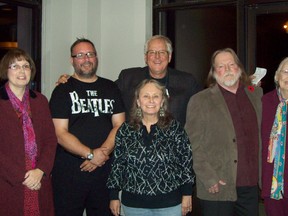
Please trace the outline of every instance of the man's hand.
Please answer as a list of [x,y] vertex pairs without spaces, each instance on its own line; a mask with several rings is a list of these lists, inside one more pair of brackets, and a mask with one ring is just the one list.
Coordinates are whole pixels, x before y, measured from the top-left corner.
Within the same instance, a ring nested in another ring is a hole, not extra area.
[[22,184],[26,186],[31,190],[40,190],[41,186],[41,182],[44,172],[41,170],[37,168],[35,169],[27,171],[24,177],[25,180],[24,181]]
[[218,180],[220,181],[216,184],[212,186],[208,189],[209,193],[214,193],[212,194],[217,193],[220,191],[220,185],[225,186],[223,185],[227,185],[225,184],[227,183],[222,180]]
[[61,75],[56,83],[55,82],[56,86],[57,86],[57,85],[66,83],[70,77],[70,75],[66,74],[62,74],[64,75]]
[[[261,80],[256,84],[251,83],[255,86],[260,87],[261,87],[261,83],[262,85]],[[254,75],[250,75],[249,77],[252,83],[252,80],[256,78],[256,76]]]
[[98,167],[90,161],[89,160],[85,160],[80,166],[81,171],[86,171],[91,172],[93,171]]
[[108,159],[109,159],[108,150],[106,147],[99,147],[101,148],[97,148],[93,150],[93,154],[94,156],[92,160],[90,160],[90,162],[97,166],[98,167],[99,167],[103,166]]

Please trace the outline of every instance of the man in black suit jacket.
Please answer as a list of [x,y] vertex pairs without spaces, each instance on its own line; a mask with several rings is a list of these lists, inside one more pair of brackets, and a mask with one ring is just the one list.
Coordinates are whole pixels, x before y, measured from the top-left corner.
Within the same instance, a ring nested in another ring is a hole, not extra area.
[[168,67],[168,65],[172,57],[172,43],[167,37],[160,35],[155,35],[148,40],[145,45],[145,54],[144,58],[147,65],[146,67],[131,68],[122,70],[116,82],[121,91],[122,97],[125,105],[126,113],[126,118],[129,118],[129,112],[134,96],[136,86],[143,80],[149,78],[155,79],[166,86],[166,92],[169,99],[169,110],[178,121],[184,126],[186,119],[186,110],[188,102],[191,96],[198,92],[201,89],[192,74],[176,70]]
[[[129,119],[129,113],[134,96],[134,93],[137,86],[142,80],[151,78],[156,80],[166,86],[166,92],[169,98],[169,110],[173,115],[181,124],[184,127],[186,119],[186,111],[188,102],[191,96],[200,91],[201,88],[192,74],[176,70],[168,67],[168,65],[172,57],[172,43],[169,38],[162,35],[156,35],[147,40],[144,49],[144,59],[147,65],[148,66],[142,68],[140,67],[125,69],[121,71],[117,80],[115,81],[120,89],[124,103],[126,112],[126,119]],[[59,77],[58,83],[65,83],[69,77],[69,75],[65,74]]]

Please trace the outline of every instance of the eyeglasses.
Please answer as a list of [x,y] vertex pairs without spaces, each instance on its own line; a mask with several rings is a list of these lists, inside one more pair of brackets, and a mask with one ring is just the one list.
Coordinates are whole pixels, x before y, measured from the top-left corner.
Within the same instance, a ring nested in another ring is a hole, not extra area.
[[284,69],[286,70],[281,70],[279,71],[285,75],[288,75],[288,69]]
[[92,58],[96,57],[96,53],[94,52],[88,52],[86,53],[78,53],[74,55],[71,55],[71,57],[79,59],[84,59],[86,55],[88,58]]
[[15,71],[21,70],[21,67],[24,71],[28,71],[31,70],[31,66],[29,64],[21,65],[23,66],[16,64],[11,64],[8,68]]
[[168,51],[164,50],[158,50],[160,51],[153,50],[149,50],[145,53],[149,56],[154,56],[159,55],[161,57],[165,57],[170,53]]

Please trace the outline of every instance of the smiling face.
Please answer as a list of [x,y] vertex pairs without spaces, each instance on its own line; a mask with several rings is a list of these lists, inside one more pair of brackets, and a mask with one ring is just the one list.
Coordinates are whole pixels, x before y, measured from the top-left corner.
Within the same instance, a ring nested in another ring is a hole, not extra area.
[[[153,41],[152,39],[148,45],[147,53],[145,55],[145,61],[148,66],[150,71],[150,75],[154,78],[163,78],[166,74],[167,68],[173,54],[169,53],[168,53],[166,45],[163,39],[155,39]],[[158,52],[160,51],[165,51],[163,52]]]
[[25,60],[17,60],[10,65],[9,66],[7,75],[8,79],[9,86],[13,92],[14,89],[25,89],[25,88],[28,84],[30,82],[31,76],[31,71],[29,62]]
[[96,76],[96,72],[98,64],[97,55],[96,55],[92,57],[88,57],[87,53],[96,53],[96,51],[90,43],[86,42],[82,42],[74,46],[72,55],[75,56],[80,53],[84,53],[83,58],[71,57],[71,63],[73,66],[76,74],[79,78],[84,79],[88,79],[93,78]]
[[278,71],[275,77],[275,81],[278,83],[281,93],[284,98],[288,99],[288,60],[286,63],[285,62],[279,71]]
[[140,90],[138,99],[137,100],[137,105],[141,108],[143,116],[144,117],[152,116],[153,117],[157,117],[158,119],[158,113],[160,109],[160,108],[163,104],[164,100],[162,91],[158,88],[157,88],[155,84],[151,83],[148,83]]
[[215,70],[214,72],[214,76],[218,84],[225,88],[230,88],[237,87],[239,82],[239,79],[241,75],[241,71],[237,64],[236,63],[231,53],[227,52],[220,52],[215,58],[214,66]]

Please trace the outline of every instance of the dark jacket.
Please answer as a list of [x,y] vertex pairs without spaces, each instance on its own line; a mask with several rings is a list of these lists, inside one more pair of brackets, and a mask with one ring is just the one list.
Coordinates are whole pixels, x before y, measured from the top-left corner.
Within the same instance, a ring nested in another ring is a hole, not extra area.
[[[191,96],[198,92],[201,89],[197,82],[192,74],[180,71],[168,67],[168,77],[167,81],[166,86],[169,92],[169,111],[173,114],[174,118],[180,122],[182,126],[184,126],[186,117],[186,110],[188,102]],[[121,94],[125,105],[126,115],[127,119],[129,116],[129,112],[133,101],[134,95],[135,90],[138,84],[145,79],[149,78],[149,67],[144,67],[142,68],[138,67],[136,68],[131,68],[122,70],[117,81],[116,82],[121,91]]]
[[[0,135],[1,139],[0,146],[0,189],[1,193],[0,202],[0,215],[23,216],[24,194],[24,187],[22,184],[26,172],[25,167],[25,161],[24,138],[21,125],[17,116],[8,97],[5,87],[0,88],[0,117],[1,121],[0,128]],[[36,137],[37,149],[37,162],[36,167],[44,171],[45,175],[42,179],[41,184],[41,188],[39,191],[39,206],[41,216],[54,216],[54,210],[51,183],[50,175],[54,160],[55,151],[57,143],[54,126],[51,118],[47,99],[39,93],[30,90],[30,103],[33,125]]]

